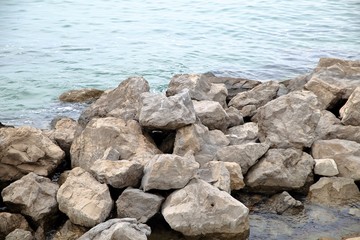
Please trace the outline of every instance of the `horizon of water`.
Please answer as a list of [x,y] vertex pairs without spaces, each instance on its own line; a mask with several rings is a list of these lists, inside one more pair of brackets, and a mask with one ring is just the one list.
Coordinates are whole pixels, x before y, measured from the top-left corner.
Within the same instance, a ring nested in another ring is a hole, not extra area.
[[135,1],[95,0],[91,1],[79,0],[0,0],[0,122],[7,124],[24,125],[46,128],[53,117],[57,115],[64,115],[76,118],[84,106],[60,103],[57,98],[62,93],[68,90],[90,87],[105,89],[113,88],[129,76],[140,75],[149,81],[152,91],[163,91],[174,74],[181,73],[201,73],[211,71],[218,75],[240,77],[258,80],[283,80],[307,73],[314,68],[320,57],[334,57],[348,59],[360,59],[360,0],[345,0],[341,1],[327,0],[312,1],[306,0],[292,1],[280,0],[276,1],[264,0],[245,1],[232,0],[214,1],[154,0]]

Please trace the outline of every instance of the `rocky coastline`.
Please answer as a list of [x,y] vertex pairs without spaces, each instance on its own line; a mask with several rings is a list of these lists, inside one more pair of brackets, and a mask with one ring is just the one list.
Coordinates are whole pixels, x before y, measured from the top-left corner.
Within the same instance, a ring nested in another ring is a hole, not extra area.
[[[291,80],[262,82],[240,78],[218,77],[210,73],[174,75],[165,93],[152,93],[147,81],[141,77],[131,77],[121,82],[118,87],[104,92],[92,89],[64,93],[60,99],[71,102],[91,102],[76,121],[66,117],[54,119],[51,129],[44,130],[26,126],[11,128],[0,123],[0,239],[51,239],[55,240],[76,239],[131,239],[136,240],[169,238],[159,236],[155,229],[171,229],[174,239],[248,239],[253,229],[249,215],[255,211],[287,216],[305,215],[306,203],[337,209],[346,209],[359,223],[358,231],[345,233],[343,239],[352,239],[345,234],[360,237],[360,61],[323,58],[311,73]],[[317,239],[338,239],[332,236]]]

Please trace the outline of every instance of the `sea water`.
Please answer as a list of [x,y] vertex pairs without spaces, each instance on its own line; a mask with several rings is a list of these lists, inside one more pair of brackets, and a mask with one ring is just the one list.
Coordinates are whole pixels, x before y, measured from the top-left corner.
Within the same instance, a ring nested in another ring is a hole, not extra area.
[[281,80],[308,73],[316,64],[320,57],[333,57],[349,59],[360,59],[360,0],[299,0],[295,1],[281,0],[254,0],[250,1],[232,0],[171,0],[90,0],[0,0],[0,122],[15,125],[28,125],[44,128],[48,127],[50,120],[58,114],[77,118],[83,106],[59,103],[58,97],[62,92],[72,89],[91,87],[102,89],[114,88],[123,80],[130,76],[139,75],[144,76],[149,82],[153,91],[164,91],[172,75],[179,73],[201,73],[210,71],[222,76],[235,76],[258,80]]

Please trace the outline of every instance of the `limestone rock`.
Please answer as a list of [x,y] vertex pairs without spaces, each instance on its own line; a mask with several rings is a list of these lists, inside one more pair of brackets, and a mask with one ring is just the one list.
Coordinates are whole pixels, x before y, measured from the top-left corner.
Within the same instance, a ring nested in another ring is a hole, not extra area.
[[98,99],[104,92],[105,91],[91,88],[84,88],[86,89],[72,90],[68,91],[64,93],[59,96],[59,100],[63,102],[92,102]]
[[153,189],[163,190],[183,188],[189,181],[189,180],[195,176],[196,172],[199,167],[199,165],[191,154],[188,154],[183,157],[175,155],[169,154],[160,154],[154,156],[146,165],[144,168],[144,174],[141,185],[145,192],[146,191]]
[[[346,125],[351,125],[360,126],[360,87],[357,87],[351,95],[345,104],[340,110],[340,115],[342,119],[341,122]],[[359,83],[360,85],[360,81],[359,79]]]
[[233,190],[239,190],[245,187],[244,179],[240,165],[234,162],[224,162],[225,166],[229,172],[230,174],[230,189]]
[[117,218],[136,218],[139,223],[145,223],[160,210],[160,207],[164,199],[163,197],[154,194],[146,193],[138,189],[129,188],[125,189],[116,202],[117,212]]
[[16,229],[30,230],[29,225],[27,221],[22,215],[5,212],[0,212],[0,239],[5,239],[6,236],[10,233]]
[[217,129],[225,131],[228,127],[230,118],[229,117],[225,111],[219,103],[214,101],[202,100],[204,101],[193,101],[194,107],[196,114],[196,115],[200,120],[202,124],[206,126],[211,130]]
[[231,192],[231,184],[230,173],[226,166],[224,162],[215,161],[211,161],[207,163],[206,163],[203,168],[199,169],[198,174],[198,178],[199,178],[207,182],[216,187],[220,190],[222,190],[229,193]]
[[82,236],[87,230],[87,228],[73,224],[70,220],[67,220],[60,230],[56,232],[52,240],[76,240]]
[[228,93],[226,86],[223,84],[211,84],[210,87],[210,91],[208,92],[208,96],[211,101],[215,101],[219,103],[224,109],[225,107],[226,109],[227,105],[226,101]]
[[34,238],[31,232],[23,229],[16,229],[6,236],[5,240],[33,240]]
[[109,190],[106,184],[101,184],[94,179],[91,174],[80,168],[78,167],[72,169],[64,184],[60,188],[57,194],[57,200],[59,204],[59,209],[68,216],[72,223],[87,227],[92,227],[104,221],[109,215],[113,205]]
[[21,213],[32,218],[36,223],[48,217],[57,212],[56,194],[59,188],[57,184],[52,182],[47,178],[39,176],[33,173],[29,173],[20,179],[14,182],[4,189],[1,194],[5,203],[14,206],[19,209]]
[[328,176],[330,177],[339,174],[336,163],[333,159],[313,159],[315,160],[315,164],[314,173],[318,175],[324,176]]
[[237,126],[243,124],[244,124],[244,120],[242,114],[241,115],[240,111],[233,107],[230,107],[225,109],[226,114],[229,116],[229,120],[228,122],[229,126],[227,127],[232,127]]
[[305,85],[309,80],[310,79],[308,75],[301,75],[291,79],[281,82],[285,85],[289,92],[303,90]]
[[188,91],[185,90],[177,94],[169,97],[164,96],[163,94],[147,93],[143,93],[141,96],[139,117],[140,125],[147,128],[152,129],[171,130],[175,130],[182,127],[193,123],[196,121],[195,110]]
[[296,214],[303,210],[304,208],[303,204],[299,201],[293,198],[288,192],[284,191],[284,192],[275,195],[271,197],[269,202],[267,203],[269,204],[271,209],[278,214],[282,215],[283,214]]
[[31,127],[21,127],[17,128],[0,128],[0,175],[0,181],[14,181],[31,172],[35,173],[42,176],[47,176],[52,173],[55,169],[62,161],[65,155],[63,151],[39,130]]
[[187,236],[197,236],[202,235],[208,237],[205,239],[224,239],[232,237],[239,239],[247,239],[249,232],[249,221],[248,217],[249,211],[243,204],[232,197],[227,193],[222,191],[200,179],[194,179],[185,187],[170,194],[164,203],[162,209],[162,213],[165,219],[172,229],[178,231]]
[[230,142],[230,145],[237,145],[249,143],[253,142],[253,143],[257,141],[258,139],[258,127],[257,123],[251,122],[249,122],[242,125],[237,126],[229,128],[226,133],[226,135]]

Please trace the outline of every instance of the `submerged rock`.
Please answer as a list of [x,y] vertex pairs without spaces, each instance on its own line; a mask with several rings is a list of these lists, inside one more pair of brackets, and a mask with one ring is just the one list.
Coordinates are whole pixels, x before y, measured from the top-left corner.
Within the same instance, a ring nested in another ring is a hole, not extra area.
[[276,212],[276,213],[281,215],[284,214],[297,214],[303,210],[304,208],[303,204],[299,201],[293,198],[288,192],[284,191],[284,192],[275,195],[271,197],[267,204],[269,204],[271,209]]
[[72,102],[72,103],[76,102],[80,103],[81,102],[92,102],[98,99],[104,92],[105,91],[101,90],[90,88],[84,88],[86,89],[75,90],[71,90],[64,93],[59,96],[59,100],[63,102]]

